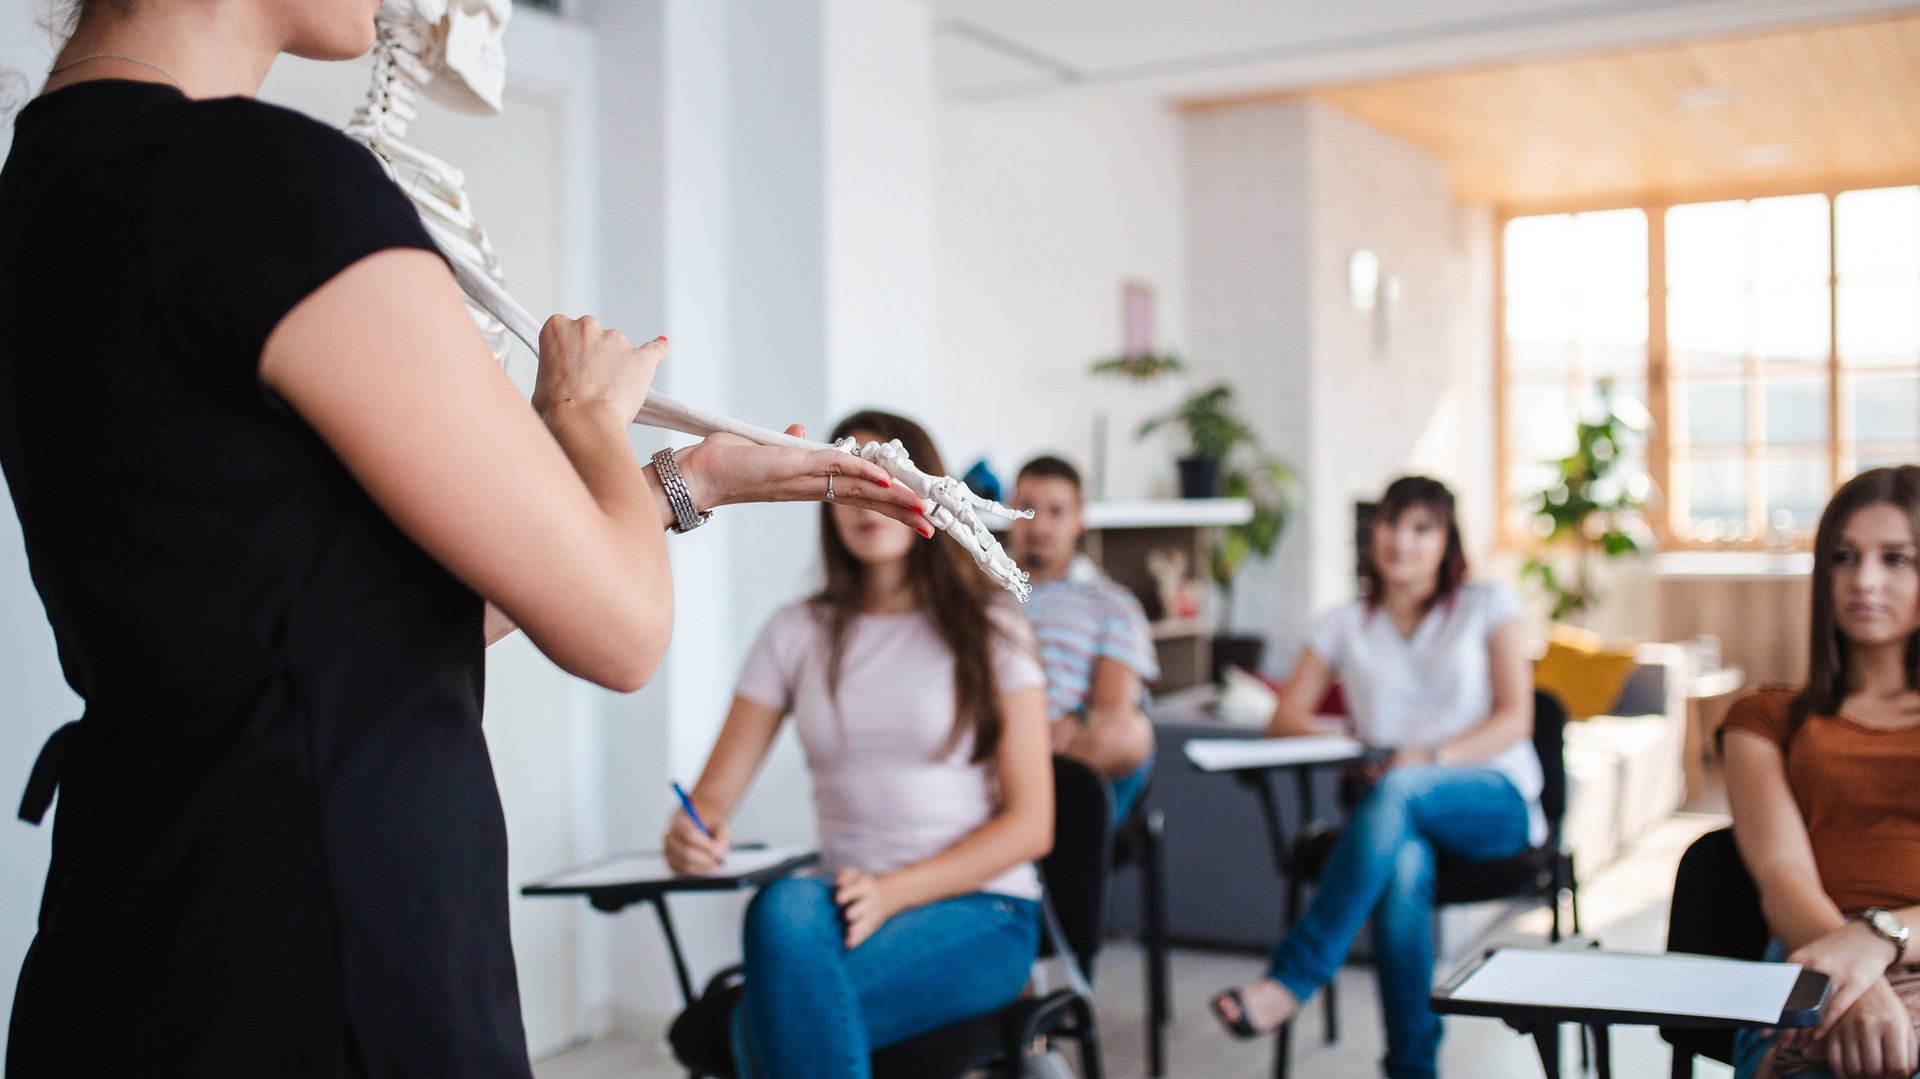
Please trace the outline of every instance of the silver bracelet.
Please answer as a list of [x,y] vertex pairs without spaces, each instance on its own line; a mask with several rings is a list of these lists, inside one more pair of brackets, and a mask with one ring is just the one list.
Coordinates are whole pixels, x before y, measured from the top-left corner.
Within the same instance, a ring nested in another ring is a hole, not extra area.
[[673,449],[669,447],[657,452],[650,458],[677,519],[668,527],[678,533],[685,533],[707,522],[713,516],[711,511],[701,512],[695,504],[678,467]]

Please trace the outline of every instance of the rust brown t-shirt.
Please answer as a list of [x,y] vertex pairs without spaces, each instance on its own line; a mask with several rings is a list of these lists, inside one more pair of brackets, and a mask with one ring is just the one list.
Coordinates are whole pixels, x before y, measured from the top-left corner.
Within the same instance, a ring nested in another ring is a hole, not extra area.
[[1828,895],[1844,913],[1876,906],[1891,908],[1920,904],[1920,727],[1882,731],[1845,716],[1811,716],[1789,737],[1789,708],[1794,690],[1765,687],[1734,703],[1722,729],[1748,729],[1782,745],[1789,784],[1807,828],[1821,881]]

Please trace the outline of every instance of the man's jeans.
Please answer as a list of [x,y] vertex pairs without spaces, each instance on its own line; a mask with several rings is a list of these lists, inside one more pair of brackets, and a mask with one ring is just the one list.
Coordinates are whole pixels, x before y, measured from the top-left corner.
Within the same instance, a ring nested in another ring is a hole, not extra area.
[[734,1057],[742,1079],[843,1079],[868,1076],[870,1051],[965,1018],[991,1011],[1015,1000],[1028,980],[1041,933],[1038,902],[984,891],[946,899],[896,914],[851,952],[844,947],[845,923],[834,901],[832,881],[819,878],[789,878],[770,883],[751,902],[746,916],[743,944],[746,987],[733,1021]]
[[1387,774],[1355,810],[1322,875],[1310,908],[1275,949],[1270,974],[1303,1003],[1339,972],[1363,923],[1371,917],[1388,1052],[1383,1066],[1390,1079],[1430,1079],[1435,1073],[1441,1021],[1428,1008],[1434,960],[1431,928],[1437,852],[1468,861],[1494,860],[1516,854],[1528,848],[1529,806],[1505,775],[1491,769],[1430,766],[1395,769]]

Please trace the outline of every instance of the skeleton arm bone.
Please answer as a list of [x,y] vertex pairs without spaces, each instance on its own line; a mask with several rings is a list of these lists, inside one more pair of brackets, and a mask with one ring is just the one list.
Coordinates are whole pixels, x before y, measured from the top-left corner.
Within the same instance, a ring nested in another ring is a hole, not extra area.
[[[485,230],[474,215],[461,170],[405,141],[420,95],[434,96],[467,112],[498,113],[505,84],[501,34],[512,10],[508,0],[386,0],[375,19],[378,30],[372,88],[345,130],[380,157],[417,209],[452,266],[497,357],[505,361],[507,331],[538,352],[539,324],[506,292],[504,276]],[[929,476],[914,466],[899,443],[828,446],[692,408],[654,392],[633,421],[703,437],[724,431],[763,445],[815,451],[834,447],[878,462],[932,504],[928,519],[958,540],[989,575],[1024,600],[1030,592],[1026,578],[981,521],[979,513],[1021,517],[1000,504],[977,498],[954,478]]]
[[[927,519],[958,541],[990,577],[1024,601],[1031,592],[1027,574],[1008,556],[981,519],[982,512],[1007,519],[1032,517],[1032,511],[1016,511],[1002,504],[976,496],[959,481],[949,476],[932,476],[918,468],[898,441],[857,446],[850,438],[831,447],[688,406],[657,392],[651,392],[633,422],[703,437],[724,431],[763,445],[813,450],[836,448],[880,464],[919,495],[933,503]],[[539,328],[532,316],[487,274],[456,255],[449,258],[462,289],[537,353]]]

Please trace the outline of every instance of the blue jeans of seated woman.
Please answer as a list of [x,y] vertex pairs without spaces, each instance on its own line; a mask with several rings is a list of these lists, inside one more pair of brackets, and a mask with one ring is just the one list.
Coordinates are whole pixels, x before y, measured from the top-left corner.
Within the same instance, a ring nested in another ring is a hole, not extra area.
[[[1732,1058],[1735,1079],[1753,1079],[1778,1037],[1777,1033],[1764,1028],[1744,1028],[1736,1031],[1734,1035]],[[1834,1073],[1826,1067],[1794,1072],[1793,1079],[1834,1079]],[[1764,956],[1766,962],[1784,962],[1787,952],[1782,943],[1776,940],[1770,943]],[[1914,1079],[1920,1079],[1920,1073],[1916,1073]]]
[[1473,862],[1508,857],[1528,848],[1529,811],[1525,800],[1505,776],[1491,769],[1432,766],[1393,769],[1358,805],[1323,871],[1313,903],[1274,950],[1270,975],[1304,1003],[1340,970],[1362,925],[1371,917],[1387,1047],[1383,1072],[1392,1079],[1429,1079],[1435,1075],[1441,1022],[1428,1007],[1434,959],[1431,926],[1437,853]]
[[789,878],[766,885],[748,907],[743,937],[745,992],[732,1021],[734,1056],[741,1079],[863,1079],[869,1075],[869,1052],[964,1018],[994,1010],[1014,1000],[1027,983],[1041,934],[1038,902],[984,891],[941,900],[896,914],[854,950],[844,948],[845,923],[834,901],[831,881],[819,878]]

